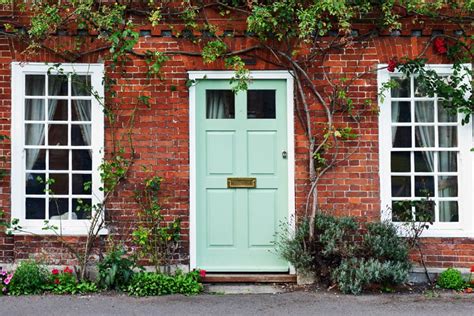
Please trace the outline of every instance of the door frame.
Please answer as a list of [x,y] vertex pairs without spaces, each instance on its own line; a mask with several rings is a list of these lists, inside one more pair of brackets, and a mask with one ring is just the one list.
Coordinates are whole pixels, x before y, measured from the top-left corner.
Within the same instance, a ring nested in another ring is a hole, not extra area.
[[[288,163],[288,220],[291,228],[290,232],[294,230],[295,224],[295,174],[294,117],[294,78],[290,71],[286,70],[270,70],[268,71],[250,71],[250,78],[256,80],[263,79],[286,80],[287,96],[286,105],[287,103],[287,149],[288,155],[287,159]],[[196,177],[197,179],[196,153],[196,85],[192,84],[189,89],[189,155],[190,188],[189,237],[190,270],[196,269],[197,251],[197,237],[196,228],[197,212],[196,201],[197,197],[196,192]],[[236,73],[232,71],[188,71],[188,76],[189,80],[226,79],[230,80]],[[290,265],[290,275],[295,273],[294,267]]]

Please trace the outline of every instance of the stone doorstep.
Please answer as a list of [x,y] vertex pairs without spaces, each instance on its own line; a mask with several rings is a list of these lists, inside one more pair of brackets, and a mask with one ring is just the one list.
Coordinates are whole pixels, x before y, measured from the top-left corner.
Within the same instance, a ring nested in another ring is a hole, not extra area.
[[217,295],[238,294],[277,294],[287,292],[286,287],[273,284],[254,284],[222,283],[214,284],[210,283],[206,283],[204,286],[204,293]]
[[296,283],[297,279],[296,275],[292,274],[274,273],[207,273],[203,279],[203,283]]

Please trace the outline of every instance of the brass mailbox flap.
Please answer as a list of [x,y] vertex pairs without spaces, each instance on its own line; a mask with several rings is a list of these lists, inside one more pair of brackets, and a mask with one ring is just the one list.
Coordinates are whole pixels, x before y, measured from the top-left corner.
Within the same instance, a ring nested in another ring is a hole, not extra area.
[[230,188],[256,188],[256,178],[245,177],[241,177],[239,178],[227,178],[227,187]]

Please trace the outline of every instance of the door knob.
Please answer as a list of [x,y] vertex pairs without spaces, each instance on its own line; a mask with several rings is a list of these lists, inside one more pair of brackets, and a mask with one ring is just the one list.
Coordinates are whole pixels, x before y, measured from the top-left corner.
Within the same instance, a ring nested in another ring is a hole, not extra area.
[[286,151],[282,151],[282,157],[283,159],[287,159],[287,152]]

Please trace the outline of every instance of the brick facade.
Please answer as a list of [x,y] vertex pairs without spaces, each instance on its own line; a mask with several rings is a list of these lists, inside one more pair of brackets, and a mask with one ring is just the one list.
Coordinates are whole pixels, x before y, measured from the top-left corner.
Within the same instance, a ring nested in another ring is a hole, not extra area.
[[[161,193],[163,207],[169,217],[178,216],[182,217],[182,250],[180,261],[184,264],[188,263],[189,191],[189,110],[188,90],[186,83],[188,70],[226,70],[221,63],[203,64],[201,58],[173,55],[162,69],[163,79],[147,78],[147,66],[144,60],[130,56],[131,60],[115,70],[106,65],[109,77],[118,80],[113,87],[117,96],[107,98],[107,102],[120,108],[119,120],[128,121],[132,110],[136,105],[140,106],[132,133],[136,154],[136,160],[127,180],[115,194],[107,209],[108,215],[114,224],[110,232],[114,239],[127,241],[134,226],[134,221],[138,206],[134,201],[133,192],[144,176],[142,167],[146,166],[164,179]],[[375,112],[368,111],[358,131],[361,136],[360,149],[348,160],[341,163],[326,175],[318,187],[321,207],[334,214],[355,216],[362,221],[379,221],[381,208],[379,192],[378,159],[378,118]],[[323,91],[327,83],[323,78],[323,67],[332,78],[352,77],[380,63],[386,63],[391,57],[418,56],[434,30],[443,29],[446,34],[453,34],[456,28],[443,25],[431,26],[427,24],[422,27],[422,36],[412,36],[411,30],[417,27],[412,26],[398,36],[383,33],[338,51],[331,52],[322,64],[313,64],[311,74],[319,88]],[[52,264],[73,264],[73,259],[67,251],[54,237],[9,236],[0,233],[0,262],[12,262],[34,256],[45,259]],[[48,52],[33,56],[22,55],[23,45],[3,35],[0,39],[0,133],[9,135],[13,132],[10,125],[11,94],[10,81],[11,74],[10,63],[16,61],[65,62],[62,58]],[[431,267],[444,267],[451,266],[466,267],[474,263],[474,240],[467,238],[430,238],[424,240],[426,246],[427,264]],[[295,114],[296,188],[296,207],[298,215],[302,213],[308,188],[307,149],[308,144],[301,125]],[[162,27],[144,28],[136,49],[143,52],[149,49],[165,50],[196,51],[196,47],[185,40],[172,35]],[[375,73],[354,82],[350,92],[357,106],[361,106],[368,99],[377,104],[377,81]],[[251,46],[254,39],[244,36],[238,25],[222,21],[222,30],[234,30],[236,37],[229,41],[231,50]],[[0,182],[0,209],[4,209],[9,219],[10,192],[8,176]],[[98,50],[81,58],[78,62],[102,62],[106,51]],[[253,70],[279,69],[270,63],[255,58],[255,64],[248,67]],[[428,48],[429,63],[447,63]],[[137,103],[140,96],[150,96],[150,109]],[[9,158],[9,142],[0,146],[0,155]],[[62,44],[74,43],[74,36],[70,34],[59,38]],[[350,124],[345,117],[336,117],[337,125],[344,126]],[[111,148],[110,129],[106,128],[106,150]],[[312,109],[316,115],[321,112],[321,122],[325,121],[322,109],[315,105]],[[347,143],[342,150],[350,151],[356,143]],[[101,46],[90,42],[87,46],[91,51]],[[362,26],[358,31],[363,34],[369,31]],[[2,165],[8,170],[9,159]],[[80,243],[82,238],[70,237]],[[105,243],[103,239],[100,243],[102,250]],[[174,32],[181,30],[178,25]]]

